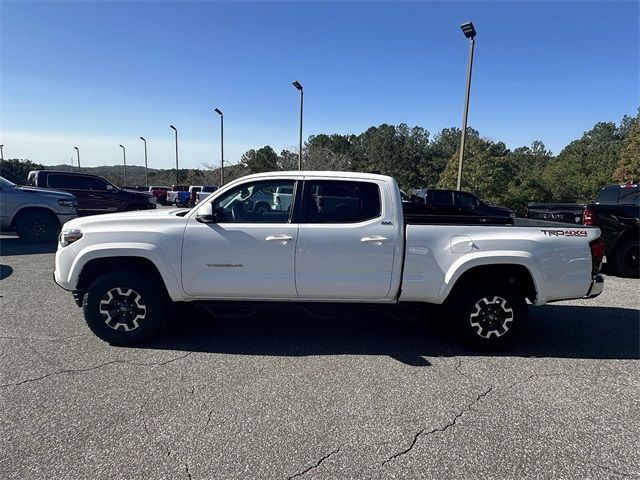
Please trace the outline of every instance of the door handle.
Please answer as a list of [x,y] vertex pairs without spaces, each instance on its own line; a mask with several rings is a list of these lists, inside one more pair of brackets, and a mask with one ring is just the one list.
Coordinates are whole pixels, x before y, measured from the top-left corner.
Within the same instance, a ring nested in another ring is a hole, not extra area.
[[384,237],[376,235],[376,236],[369,237],[365,237],[361,238],[361,243],[375,243],[376,245],[380,245],[386,241],[387,239],[388,238]]
[[268,236],[266,237],[266,241],[273,242],[279,242],[283,245],[292,240],[292,236],[282,235],[276,235],[272,236]]

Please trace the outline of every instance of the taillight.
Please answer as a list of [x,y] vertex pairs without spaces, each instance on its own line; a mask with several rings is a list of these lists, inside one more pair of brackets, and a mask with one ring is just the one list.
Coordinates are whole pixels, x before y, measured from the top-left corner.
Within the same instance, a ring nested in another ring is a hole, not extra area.
[[582,217],[582,224],[586,226],[593,226],[597,225],[597,217],[596,213],[592,210],[586,208],[583,210]]
[[605,243],[602,237],[599,237],[589,243],[592,259],[592,271],[597,274],[600,270],[604,255]]

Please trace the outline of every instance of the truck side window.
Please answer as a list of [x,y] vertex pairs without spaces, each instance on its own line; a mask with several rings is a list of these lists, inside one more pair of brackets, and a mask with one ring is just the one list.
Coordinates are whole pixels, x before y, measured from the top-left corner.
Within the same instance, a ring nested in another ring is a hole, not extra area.
[[445,206],[453,204],[452,193],[451,191],[433,191],[433,203],[436,205]]
[[230,190],[214,200],[212,204],[213,209],[221,218],[218,223],[288,223],[293,209],[293,194],[286,198],[278,192],[285,191],[294,192],[294,180],[268,180],[244,183]]
[[601,190],[598,194],[596,199],[596,203],[601,204],[618,204],[618,196],[621,189],[615,184],[614,188],[606,187]]
[[379,217],[382,213],[380,191],[377,184],[366,182],[336,181],[309,181],[307,185],[303,202],[304,218],[307,223],[350,223],[359,222]]
[[85,189],[82,179],[74,175],[62,174],[49,174],[47,177],[47,184],[49,188],[72,189]]
[[479,206],[479,202],[477,198],[470,194],[463,192],[454,192],[455,205],[461,207],[465,209],[472,210]]
[[618,204],[635,205],[640,205],[640,190],[637,186],[636,188],[630,188],[622,189],[619,200]]

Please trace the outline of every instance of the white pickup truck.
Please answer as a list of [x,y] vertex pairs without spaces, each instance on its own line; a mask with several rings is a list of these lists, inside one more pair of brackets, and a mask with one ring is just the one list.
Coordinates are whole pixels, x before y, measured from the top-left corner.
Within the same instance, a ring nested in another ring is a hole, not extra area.
[[[497,225],[474,220],[404,214],[400,191],[394,178],[380,175],[339,172],[278,172],[246,176],[224,186],[191,210],[184,209],[122,213],[75,219],[65,224],[56,256],[55,281],[63,288],[72,292],[94,334],[113,344],[135,343],[154,335],[166,319],[170,302],[213,302],[207,305],[221,306],[220,301],[337,302],[391,304],[414,303],[449,304],[455,308],[459,332],[473,348],[504,348],[519,331],[526,317],[527,303],[539,305],[558,300],[595,297],[603,290],[603,277],[599,272],[604,247],[597,227],[533,224],[529,226]],[[256,209],[253,192],[274,192],[290,188],[293,192],[292,207],[287,211]],[[322,202],[317,192],[335,191],[331,202]]]

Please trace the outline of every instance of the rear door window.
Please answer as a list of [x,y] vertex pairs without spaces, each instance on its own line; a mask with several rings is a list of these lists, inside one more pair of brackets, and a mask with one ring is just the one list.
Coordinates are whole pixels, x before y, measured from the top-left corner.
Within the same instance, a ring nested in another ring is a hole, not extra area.
[[49,174],[47,177],[47,183],[48,187],[52,188],[69,189],[73,190],[86,188],[80,177],[74,175],[58,174]]
[[433,191],[433,202],[435,205],[446,206],[453,204],[453,196],[451,191]]
[[620,191],[620,187],[616,185],[612,187],[607,187],[600,191],[597,197],[596,202],[600,204],[618,204],[618,196]]
[[303,218],[306,223],[354,223],[376,218],[382,214],[380,188],[376,183],[326,180],[320,181],[313,180],[306,182],[303,204]]
[[623,204],[640,205],[640,187],[632,187],[630,188],[622,188],[620,193],[619,204]]

